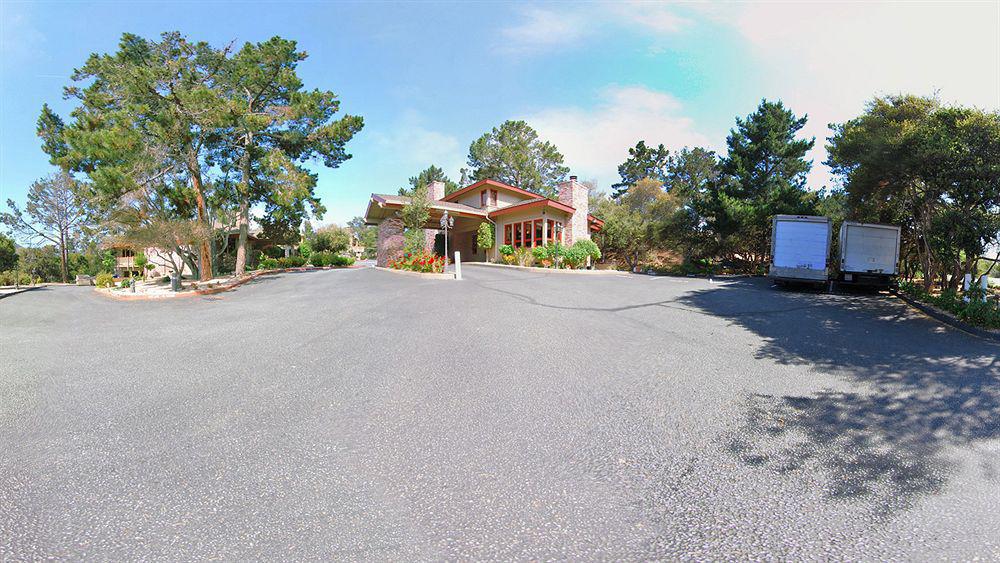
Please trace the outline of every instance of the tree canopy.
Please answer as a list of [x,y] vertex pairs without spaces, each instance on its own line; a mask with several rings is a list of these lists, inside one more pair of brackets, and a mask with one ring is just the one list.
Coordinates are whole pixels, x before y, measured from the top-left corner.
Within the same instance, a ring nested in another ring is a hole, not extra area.
[[492,179],[549,197],[556,195],[556,185],[565,179],[570,169],[563,165],[563,156],[551,142],[540,140],[536,131],[523,121],[507,121],[480,137],[469,146],[468,164],[472,171],[472,180]]
[[847,215],[854,220],[889,222],[904,227],[904,254],[910,254],[919,262],[928,287],[934,277],[940,277],[943,284],[955,288],[964,274],[973,271],[987,248],[1000,242],[1000,114],[962,107],[943,107],[935,98],[912,96],[887,96],[872,100],[862,115],[850,121],[832,126],[833,134],[828,140],[828,164],[842,181],[847,199]]
[[622,181],[611,185],[614,190],[613,196],[618,197],[624,194],[629,188],[640,180],[650,178],[665,184],[667,177],[667,171],[670,161],[670,153],[661,143],[656,147],[648,147],[644,140],[640,140],[635,147],[629,148],[629,158],[617,168]]

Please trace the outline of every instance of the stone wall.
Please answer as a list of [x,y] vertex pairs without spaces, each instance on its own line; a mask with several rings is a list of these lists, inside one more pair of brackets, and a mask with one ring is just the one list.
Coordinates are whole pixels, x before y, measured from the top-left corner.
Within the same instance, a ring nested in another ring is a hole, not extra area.
[[[427,190],[427,198],[428,202],[433,203],[443,199],[445,195],[445,186],[444,182],[438,181],[428,183]],[[425,250],[430,253],[434,252],[435,237],[440,231],[436,229],[425,229]]]
[[403,253],[404,242],[402,218],[397,217],[388,217],[379,224],[378,230],[377,249],[376,261],[378,266],[383,267],[387,266],[388,261],[400,258]]
[[577,181],[576,176],[571,176],[569,181],[558,184],[558,201],[574,208],[575,211],[565,227],[565,245],[572,245],[576,240],[590,239],[590,234],[587,217],[589,213],[588,187]]

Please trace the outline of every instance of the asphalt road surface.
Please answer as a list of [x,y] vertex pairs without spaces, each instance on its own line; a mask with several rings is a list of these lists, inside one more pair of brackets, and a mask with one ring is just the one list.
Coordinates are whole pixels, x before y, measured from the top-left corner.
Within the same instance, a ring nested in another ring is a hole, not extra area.
[[228,293],[158,302],[115,302],[82,287],[46,288],[0,301],[0,560],[55,558],[117,560],[261,559],[414,560],[499,559],[1000,559],[1000,346],[940,325],[885,295],[831,295],[775,290],[763,280],[707,280],[636,276],[580,276],[467,266],[463,282],[427,280],[369,269],[286,274],[262,278]]

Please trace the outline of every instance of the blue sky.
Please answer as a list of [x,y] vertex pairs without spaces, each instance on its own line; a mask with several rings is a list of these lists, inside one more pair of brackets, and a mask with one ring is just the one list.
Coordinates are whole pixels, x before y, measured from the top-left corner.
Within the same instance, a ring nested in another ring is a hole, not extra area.
[[639,138],[674,149],[697,144],[721,150],[735,117],[750,114],[762,97],[780,98],[798,114],[809,114],[808,135],[817,137],[811,188],[829,183],[822,145],[830,123],[856,116],[873,95],[900,92],[939,95],[944,101],[1000,110],[1000,3],[778,3],[703,4],[683,3],[570,3],[130,2],[3,2],[0,7],[0,199],[22,201],[30,182],[52,171],[35,135],[35,121],[45,101],[66,117],[71,106],[60,97],[72,71],[91,53],[114,51],[122,31],[152,37],[170,29],[217,45],[263,40],[275,35],[295,39],[310,56],[299,68],[307,87],[334,90],[341,98],[343,111],[365,117],[365,128],[348,146],[354,157],[335,171],[319,167],[319,194],[329,211],[323,222],[343,223],[363,211],[370,192],[395,192],[408,177],[431,164],[440,165],[456,180],[471,141],[506,119],[525,119],[562,150],[573,173],[607,188],[616,178],[616,166]]

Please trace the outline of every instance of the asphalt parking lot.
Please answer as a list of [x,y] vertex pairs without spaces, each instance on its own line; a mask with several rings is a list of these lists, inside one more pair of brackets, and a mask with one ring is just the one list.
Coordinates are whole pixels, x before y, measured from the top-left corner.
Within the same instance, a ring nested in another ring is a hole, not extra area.
[[522,559],[999,559],[1000,543],[1000,346],[940,325],[885,295],[829,295],[774,290],[763,280],[569,275],[467,266],[461,282],[418,279],[370,269],[286,274],[261,278],[225,294],[157,302],[117,302],[76,287],[47,288],[0,300],[0,559],[366,559],[389,560]]

